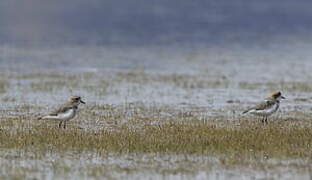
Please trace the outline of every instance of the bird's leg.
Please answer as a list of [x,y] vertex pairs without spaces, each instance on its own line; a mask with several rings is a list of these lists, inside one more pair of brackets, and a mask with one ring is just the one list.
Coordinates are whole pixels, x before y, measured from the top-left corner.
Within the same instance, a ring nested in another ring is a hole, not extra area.
[[63,128],[66,129],[66,121],[64,121]]
[[62,125],[62,121],[60,121],[59,126],[60,129]]
[[261,120],[261,121],[264,125],[264,122],[265,116],[263,116]]
[[265,123],[268,124],[268,120],[267,122],[268,118],[266,115],[265,119]]

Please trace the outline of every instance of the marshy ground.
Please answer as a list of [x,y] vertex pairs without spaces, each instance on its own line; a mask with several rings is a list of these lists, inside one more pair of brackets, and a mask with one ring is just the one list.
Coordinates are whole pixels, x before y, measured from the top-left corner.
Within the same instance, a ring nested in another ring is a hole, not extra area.
[[[209,48],[184,51],[177,49],[147,48],[136,48],[126,49],[91,47],[33,48],[1,47],[0,74],[0,154],[1,164],[0,177],[14,179],[122,179],[126,178],[141,179],[240,179],[244,178],[251,179],[308,179],[312,177],[312,124],[311,120],[312,108],[312,75],[310,71],[312,64],[305,49],[306,45],[301,43],[300,48],[291,52],[286,48],[268,50],[253,48],[247,49],[213,49]],[[88,104],[80,106],[78,116],[69,122],[66,130],[58,129],[56,121],[37,120],[37,117],[51,110],[66,100],[71,95],[80,95]],[[265,126],[259,122],[259,118],[249,115],[241,115],[242,110],[264,98],[269,92],[280,89],[287,98],[281,105],[281,109],[269,119],[269,124]]]

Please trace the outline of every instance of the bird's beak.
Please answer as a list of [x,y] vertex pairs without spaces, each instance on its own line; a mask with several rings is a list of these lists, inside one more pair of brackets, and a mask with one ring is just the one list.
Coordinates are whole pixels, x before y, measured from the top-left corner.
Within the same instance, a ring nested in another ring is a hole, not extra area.
[[287,99],[283,96],[281,96],[281,99]]
[[83,104],[85,104],[85,102],[81,100],[79,101]]

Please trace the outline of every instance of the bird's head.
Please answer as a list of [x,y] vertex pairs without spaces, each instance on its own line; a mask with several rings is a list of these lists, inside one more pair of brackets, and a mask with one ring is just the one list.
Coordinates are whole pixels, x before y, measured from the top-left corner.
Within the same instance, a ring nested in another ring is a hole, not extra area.
[[85,102],[81,100],[81,97],[79,96],[71,96],[69,99],[69,101],[70,103],[75,105],[79,105],[80,103],[85,104]]
[[287,99],[283,96],[282,95],[280,91],[272,93],[269,97],[278,101],[280,101],[282,99]]

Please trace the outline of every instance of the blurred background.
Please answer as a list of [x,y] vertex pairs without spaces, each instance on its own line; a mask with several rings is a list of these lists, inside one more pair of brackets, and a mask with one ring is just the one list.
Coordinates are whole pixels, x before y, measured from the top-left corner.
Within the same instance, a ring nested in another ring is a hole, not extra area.
[[0,40],[1,44],[24,46],[82,45],[121,46],[134,46],[177,45],[185,47],[199,46],[227,46],[231,45],[264,46],[273,43],[286,43],[302,41],[310,41],[312,22],[312,2],[307,0],[294,1],[290,0],[261,1],[257,0],[238,0],[234,1],[222,0],[197,0],[193,1],[185,0],[131,0],[127,1],[119,0],[69,0],[65,1],[57,0],[29,0],[25,1],[13,0],[8,1],[0,0]]
[[[187,101],[207,106],[207,99],[214,97],[221,98],[211,103],[215,108],[217,103],[223,108],[224,98],[231,99],[247,93],[252,93],[257,97],[252,99],[261,98],[271,91],[279,90],[288,92],[293,91],[295,96],[304,92],[309,93],[312,89],[311,59],[312,1],[304,0],[295,1],[291,0],[237,0],[233,1],[223,0],[113,0],[29,0],[25,1],[15,0],[6,1],[0,0],[0,71],[3,77],[15,78],[11,73],[22,74],[23,78],[30,76],[41,80],[38,84],[41,88],[43,82],[47,82],[43,75],[72,75],[78,77],[90,72],[95,80],[93,86],[99,86],[104,77],[113,84],[107,85],[113,91],[117,89],[122,91],[109,101],[119,103],[130,97],[139,101],[143,99],[152,101],[159,100],[164,103],[174,104]],[[58,78],[64,81],[60,88],[66,84],[69,92],[60,92],[62,98],[71,92],[82,91],[82,86],[69,86],[70,78]],[[128,80],[129,76],[139,83],[140,88],[133,87],[133,94],[129,95],[133,84]],[[185,94],[177,98],[175,93],[161,100],[168,93],[177,92],[180,87]],[[156,79],[162,83],[159,89],[155,87],[145,89],[141,87],[148,87],[147,78],[151,85],[158,85]],[[28,81],[17,81],[18,86],[22,84],[24,88],[30,86]],[[116,77],[122,77],[118,85],[113,86]],[[185,98],[191,94],[198,94],[192,100]],[[172,87],[167,92],[163,92],[166,86]],[[53,81],[51,87],[59,90]],[[141,98],[145,92],[147,98]],[[158,95],[150,99],[153,93]],[[111,96],[114,92],[110,92],[106,94]],[[173,86],[176,82],[180,86]]]

